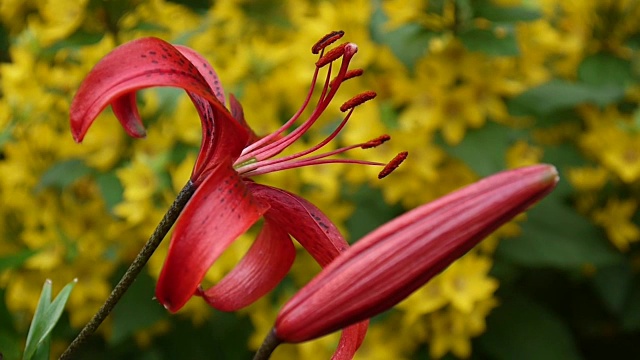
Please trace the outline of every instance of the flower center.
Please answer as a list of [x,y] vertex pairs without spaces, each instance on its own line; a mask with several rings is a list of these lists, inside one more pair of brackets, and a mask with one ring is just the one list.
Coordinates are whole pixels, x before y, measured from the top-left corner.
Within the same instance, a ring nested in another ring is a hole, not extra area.
[[[350,163],[384,167],[380,173],[379,178],[385,177],[398,167],[407,156],[407,152],[402,152],[388,163],[384,163],[345,158],[336,158],[335,156],[356,148],[366,149],[373,148],[391,139],[388,135],[382,135],[375,139],[361,143],[347,146],[331,151],[315,154],[337,137],[348,121],[356,107],[374,98],[377,94],[372,91],[367,91],[353,97],[344,103],[339,109],[347,114],[330,135],[317,144],[303,151],[291,155],[274,158],[280,153],[303,136],[321,116],[331,102],[343,82],[363,74],[363,69],[349,69],[349,65],[358,48],[354,43],[344,43],[337,46],[325,53],[325,49],[344,35],[343,31],[335,31],[328,34],[318,41],[312,48],[312,53],[319,55],[309,91],[300,109],[278,130],[262,138],[246,147],[233,165],[241,176],[252,176],[299,167],[331,163]],[[308,118],[298,127],[286,135],[281,135],[291,128],[309,106],[320,72],[325,67],[327,71],[318,102]],[[339,60],[340,64],[337,75],[332,79],[332,73],[334,63]]]

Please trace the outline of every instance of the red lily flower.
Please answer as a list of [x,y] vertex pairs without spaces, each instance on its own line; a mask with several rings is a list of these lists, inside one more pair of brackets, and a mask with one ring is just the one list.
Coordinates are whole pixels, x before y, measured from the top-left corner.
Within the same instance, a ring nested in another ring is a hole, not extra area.
[[[334,139],[348,121],[355,107],[376,96],[372,91],[359,94],[341,106],[341,110],[348,113],[333,133],[320,143],[300,153],[278,158],[273,158],[301,137],[323,113],[344,81],[362,74],[362,70],[349,70],[349,64],[358,49],[354,43],[344,43],[325,53],[325,48],[343,36],[343,31],[329,33],[313,46],[312,52],[319,55],[309,92],[299,111],[277,131],[262,138],[257,137],[245,122],[241,106],[234,97],[230,97],[230,112],[224,105],[224,92],[216,73],[208,62],[196,52],[183,46],[175,46],[156,38],[145,38],[133,41],[116,48],[97,64],[81,85],[71,105],[71,126],[74,139],[80,142],[93,121],[108,104],[129,135],[141,138],[145,133],[136,105],[136,90],[157,86],[170,86],[185,89],[196,107],[202,122],[203,135],[201,147],[190,180],[196,190],[176,223],[168,254],[157,284],[156,297],[169,311],[176,312],[195,294],[200,296],[217,309],[231,311],[247,306],[275,287],[290,269],[295,253],[289,234],[298,240],[321,266],[325,266],[349,246],[333,224],[317,207],[300,197],[283,190],[255,183],[250,176],[299,167],[329,163],[352,163],[384,167],[379,176],[384,177],[407,156],[402,153],[388,164],[341,158],[329,158],[355,148],[372,148],[390,139],[386,134],[373,140],[317,155],[311,155]],[[233,241],[252,226],[260,217],[265,217],[264,226],[254,244],[236,268],[217,284],[208,290],[201,289],[199,285],[210,266]],[[283,135],[308,107],[320,70],[328,69],[318,103],[309,118],[287,135]],[[338,350],[342,355],[354,352],[364,336],[366,323],[346,330]],[[341,58],[337,75],[330,81],[334,63]]]
[[301,342],[322,336],[385,311],[405,298],[468,251],[487,235],[552,191],[558,180],[557,170],[551,165],[535,165],[496,174],[416,209],[387,223],[363,238],[339,256],[295,295],[280,311],[272,335],[278,341]]

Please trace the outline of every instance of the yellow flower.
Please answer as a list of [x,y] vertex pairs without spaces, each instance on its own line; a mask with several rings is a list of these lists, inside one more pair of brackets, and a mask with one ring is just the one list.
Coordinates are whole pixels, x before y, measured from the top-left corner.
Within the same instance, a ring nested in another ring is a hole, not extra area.
[[449,299],[453,307],[463,313],[468,314],[474,310],[475,303],[479,301],[491,298],[494,292],[498,287],[498,281],[488,276],[492,263],[489,258],[470,253],[454,263],[442,273],[443,281],[442,289],[445,297]]
[[396,306],[396,307],[404,312],[403,321],[407,327],[415,324],[422,316],[433,312],[443,307],[449,303],[449,299],[445,295],[443,287],[444,281],[442,276],[436,276],[424,286],[416,291],[406,299]]
[[75,31],[83,22],[86,8],[88,0],[43,0],[37,2],[39,17],[28,17],[29,26],[34,33],[41,46],[46,47],[51,45],[56,41],[65,38]]
[[608,178],[608,172],[602,167],[575,167],[568,170],[568,179],[577,190],[582,191],[598,191],[605,185]]
[[527,142],[523,140],[519,140],[508,148],[506,155],[506,163],[509,168],[516,168],[536,164],[540,162],[544,151],[540,147],[531,145]]
[[621,251],[628,251],[630,243],[637,242],[640,240],[640,228],[630,220],[635,214],[637,207],[637,201],[631,199],[627,200],[610,199],[607,203],[605,207],[594,212],[593,217],[595,223],[604,227],[607,234],[611,242]]
[[429,349],[430,357],[438,359],[450,352],[460,358],[468,358],[471,353],[471,345],[469,336],[467,332],[465,321],[465,317],[460,315],[457,311],[441,311],[432,314],[430,318],[432,325],[432,331],[430,336]]

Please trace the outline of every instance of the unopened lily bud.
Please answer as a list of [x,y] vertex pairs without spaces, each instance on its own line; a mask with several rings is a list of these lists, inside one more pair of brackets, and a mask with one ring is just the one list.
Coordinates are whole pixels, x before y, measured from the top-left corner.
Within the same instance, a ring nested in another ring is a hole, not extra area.
[[528,167],[502,172],[484,179],[407,213],[384,225],[366,236],[345,252],[341,254],[295,295],[281,310],[276,321],[275,334],[281,341],[294,343],[314,339],[369,318],[389,309],[412,293],[472,248],[486,236],[552,191],[558,180],[558,173],[552,165],[536,165]]

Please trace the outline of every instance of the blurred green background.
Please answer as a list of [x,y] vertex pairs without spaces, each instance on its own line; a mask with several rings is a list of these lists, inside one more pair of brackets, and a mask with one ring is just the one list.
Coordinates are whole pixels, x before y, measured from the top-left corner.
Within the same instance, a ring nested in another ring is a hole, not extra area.
[[[375,318],[357,359],[571,359],[640,358],[640,235],[638,205],[640,190],[640,1],[630,0],[430,0],[350,1],[290,0],[286,1],[134,0],[1,0],[0,11],[0,351],[6,359],[19,358],[44,279],[53,279],[54,293],[74,278],[79,278],[61,322],[54,331],[53,356],[60,354],[107,296],[188,177],[200,143],[200,122],[187,97],[172,89],[145,90],[139,100],[148,133],[146,140],[128,139],[109,110],[99,117],[81,145],[73,143],[68,126],[68,106],[83,77],[102,56],[121,43],[147,35],[195,48],[214,65],[228,93],[234,93],[243,105],[247,119],[259,135],[275,130],[297,110],[310,83],[316,59],[309,49],[322,35],[341,28],[360,48],[353,65],[365,69],[365,75],[349,81],[306,141],[312,145],[340,120],[339,104],[363,90],[376,90],[378,99],[358,108],[339,141],[343,144],[362,142],[387,132],[394,139],[383,147],[353,156],[382,162],[407,149],[410,158],[386,180],[376,180],[377,169],[340,165],[312,167],[265,176],[260,180],[302,195],[328,213],[352,242],[391,218],[479,178],[501,170],[541,162],[556,164],[562,176],[558,189],[530,212],[505,226],[392,311]],[[238,314],[217,313],[196,297],[178,315],[171,315],[152,299],[155,281],[167,250],[167,240],[99,333],[84,347],[81,359],[248,359],[269,329],[280,305],[319,270],[301,250],[289,278],[271,295]],[[310,343],[282,346],[273,359],[329,359],[338,339],[333,335]],[[256,233],[249,232],[209,271],[207,283],[215,282],[239,260]]]

